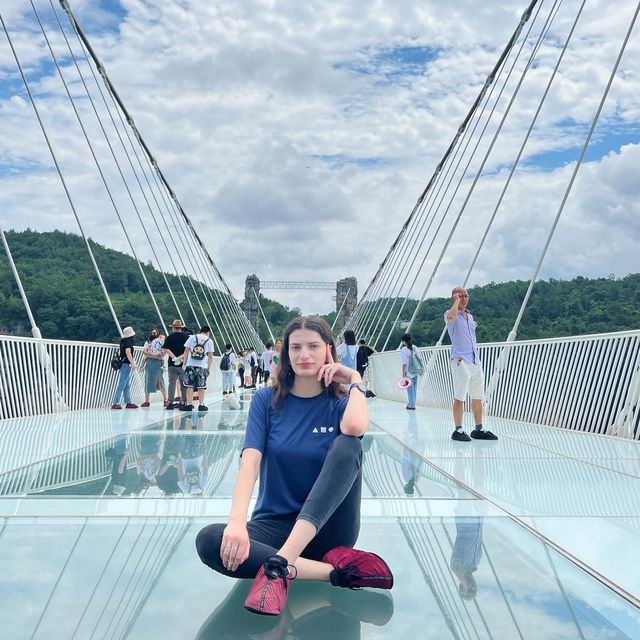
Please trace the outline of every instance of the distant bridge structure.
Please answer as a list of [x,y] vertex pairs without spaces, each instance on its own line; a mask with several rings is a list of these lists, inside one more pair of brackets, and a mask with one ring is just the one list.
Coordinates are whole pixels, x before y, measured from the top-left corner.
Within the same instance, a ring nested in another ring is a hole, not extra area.
[[294,281],[260,281],[260,289],[294,289],[303,290],[307,289],[314,290],[332,290],[336,288],[336,282],[316,282]]
[[[336,316],[333,327],[337,332],[341,331],[356,308],[357,304],[357,279],[353,277],[347,277],[336,282],[320,281],[295,281],[273,280],[260,281],[256,275],[248,275],[245,282],[245,296],[240,305],[254,330],[257,331],[259,315],[261,311],[259,295],[261,289],[316,290],[335,290]],[[268,325],[266,318],[262,313],[264,322]]]

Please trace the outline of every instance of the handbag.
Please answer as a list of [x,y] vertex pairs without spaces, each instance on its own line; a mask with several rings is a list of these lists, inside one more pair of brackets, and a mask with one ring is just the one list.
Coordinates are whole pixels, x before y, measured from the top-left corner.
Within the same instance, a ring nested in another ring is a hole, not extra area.
[[113,356],[110,361],[110,365],[113,370],[117,371],[121,369],[123,363],[121,359],[119,350],[116,350],[114,355]]

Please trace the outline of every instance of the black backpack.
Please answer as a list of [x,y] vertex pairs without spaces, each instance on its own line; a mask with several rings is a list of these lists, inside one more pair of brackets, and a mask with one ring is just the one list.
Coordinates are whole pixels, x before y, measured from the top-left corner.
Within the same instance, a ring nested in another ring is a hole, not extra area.
[[121,350],[117,349],[114,354],[110,361],[110,365],[113,370],[117,371],[121,369],[123,362],[120,355],[120,351]]
[[230,356],[230,352],[228,353],[224,353],[221,359],[219,367],[221,371],[227,371],[230,369],[231,365]]
[[206,344],[211,340],[208,338],[202,343],[198,342],[196,337],[196,344],[193,348],[191,352],[191,358],[194,360],[199,361],[203,360],[206,354],[205,349]]

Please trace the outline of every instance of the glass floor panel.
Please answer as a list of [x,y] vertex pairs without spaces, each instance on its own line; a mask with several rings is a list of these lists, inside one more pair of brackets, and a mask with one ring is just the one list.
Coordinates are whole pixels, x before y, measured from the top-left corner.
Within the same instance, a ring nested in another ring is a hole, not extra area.
[[274,618],[253,615],[241,608],[249,585],[214,573],[201,564],[194,550],[194,537],[207,520],[178,518],[118,519],[4,519],[0,535],[0,626],[6,638],[145,640],[151,637],[190,639],[307,639],[452,638],[558,640],[579,638],[598,639],[631,639],[640,637],[639,611],[506,517],[449,517],[382,520],[364,519],[358,547],[374,550],[389,561],[396,579],[392,591],[341,589],[318,583],[293,582],[284,615]]
[[[244,437],[244,421],[233,424],[217,421],[217,432],[205,431],[204,424],[213,416],[201,417],[196,414],[187,414],[179,419],[179,430],[171,431],[155,428],[133,433],[125,433],[79,449],[27,464],[0,474],[0,497],[21,496],[110,497],[117,496],[137,498],[182,495],[228,497],[232,494]],[[419,457],[411,449],[385,433],[373,431],[363,437],[363,497],[445,498],[472,499],[476,497]],[[12,457],[11,452],[3,452],[0,457]]]
[[[211,397],[208,414],[168,412],[158,404],[135,411],[94,410],[0,421],[0,636],[11,638],[145,638],[154,633],[177,638],[386,638],[391,636],[425,638],[639,638],[640,558],[640,443],[489,417],[485,425],[500,436],[497,442],[452,443],[450,412],[423,408],[407,413],[400,404],[377,399],[370,402],[371,429],[363,441],[363,527],[358,545],[383,554],[395,571],[396,585],[391,593],[345,591],[318,584],[295,583],[286,615],[273,621],[245,613],[241,606],[247,588],[203,568],[193,550],[193,540],[201,524],[223,520],[228,513],[250,397],[244,396],[241,411],[226,410]],[[624,599],[569,560],[571,556],[628,597]],[[471,580],[454,554],[470,562],[481,558]],[[191,481],[181,486],[178,469],[191,469]],[[565,551],[567,558],[543,543],[543,539]],[[539,539],[517,521],[539,533]]]

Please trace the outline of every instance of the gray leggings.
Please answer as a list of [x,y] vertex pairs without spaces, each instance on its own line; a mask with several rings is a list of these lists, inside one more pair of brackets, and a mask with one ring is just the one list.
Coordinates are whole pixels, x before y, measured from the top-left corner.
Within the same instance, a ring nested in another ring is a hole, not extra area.
[[302,557],[319,561],[330,550],[338,546],[352,547],[357,539],[360,526],[360,515],[362,446],[359,438],[340,434],[332,443],[320,473],[299,513],[253,519],[246,524],[250,540],[250,551],[248,559],[234,572],[228,572],[221,560],[220,551],[225,524],[214,524],[204,527],[199,533],[196,540],[197,551],[203,563],[218,572],[231,577],[253,579],[266,559],[277,552],[289,535],[298,517],[314,524],[319,532],[302,553]]

